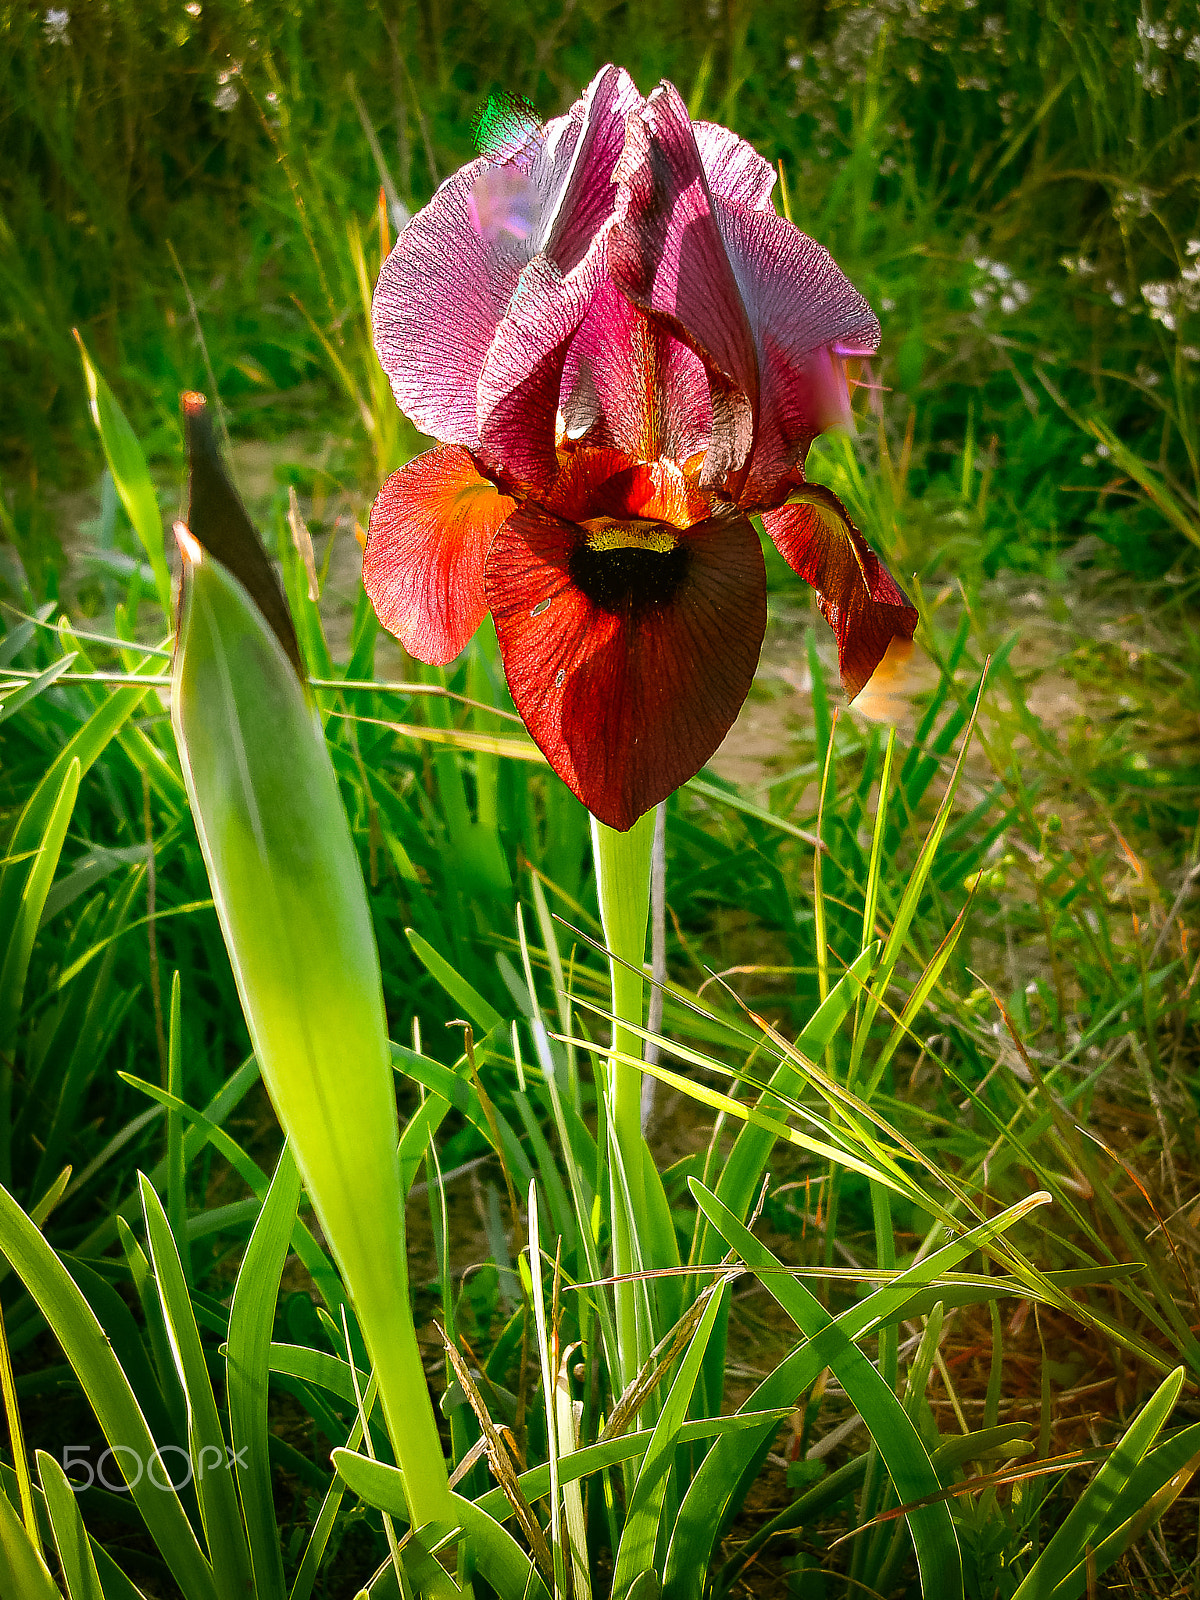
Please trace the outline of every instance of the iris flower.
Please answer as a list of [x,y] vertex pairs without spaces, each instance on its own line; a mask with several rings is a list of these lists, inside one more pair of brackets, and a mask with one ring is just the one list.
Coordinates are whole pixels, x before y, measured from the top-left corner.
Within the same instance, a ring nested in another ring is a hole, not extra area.
[[880,333],[874,314],[825,251],[772,209],[773,168],[744,141],[718,125],[692,121],[677,90],[665,81],[645,100],[623,69],[605,67],[567,114],[543,126],[511,105],[483,120],[480,157],[450,177],[403,231],[383,268],[374,297],[375,346],[401,409],[439,444],[388,478],[373,508],[362,576],[381,620],[419,660],[443,664],[457,656],[490,610],[513,702],[549,763],[598,819],[620,831],[694,775],[720,744],[746,698],[758,662],[766,621],[765,567],[753,513],[788,563],[812,585],[836,636],[844,688],[856,695],[895,641],[911,640],[918,617],[833,493],[804,479],[806,451],[822,430],[850,420],[846,359],[874,352]]

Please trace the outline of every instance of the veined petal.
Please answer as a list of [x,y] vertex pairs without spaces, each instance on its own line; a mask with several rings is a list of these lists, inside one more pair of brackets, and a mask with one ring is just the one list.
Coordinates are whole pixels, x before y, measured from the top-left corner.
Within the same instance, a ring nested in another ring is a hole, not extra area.
[[542,127],[514,122],[513,137],[453,175],[405,228],[383,268],[375,293],[373,319],[376,348],[401,409],[422,429],[445,442],[479,448],[476,389],[484,361],[525,265],[539,252],[547,254],[565,274],[582,262],[592,238],[615,209],[613,171],[623,145],[626,114],[644,103],[627,73],[612,66],[604,68],[567,114]]
[[481,456],[489,466],[530,490],[544,490],[558,471],[556,443],[560,391],[567,348],[585,316],[602,275],[597,251],[566,278],[546,256],[536,256],[522,272],[506,316],[500,323],[480,373],[477,391],[477,416]]
[[[565,275],[583,261],[594,238],[612,215],[617,200],[612,177],[624,145],[626,117],[645,103],[626,70],[609,65],[598,73],[570,114],[548,125],[546,142],[532,175],[547,197],[547,210],[538,248],[554,260]],[[558,123],[570,124],[570,131],[556,138]]]
[[714,198],[754,209],[771,210],[771,195],[776,178],[775,170],[753,147],[730,130],[720,125],[706,122],[692,122],[692,128],[710,191]]
[[372,305],[375,346],[399,406],[419,428],[445,442],[477,448],[476,389],[483,362],[528,256],[527,249],[501,227],[488,239],[481,233],[478,209],[471,196],[475,181],[490,169],[487,160],[476,160],[448,179],[401,233],[380,274]]
[[697,487],[676,464],[667,460],[639,461],[613,448],[594,448],[587,444],[570,452],[543,503],[549,512],[571,523],[584,524],[598,518],[664,523],[683,531],[709,519],[713,511],[712,497]]
[[699,357],[665,328],[636,306],[607,278],[601,278],[585,318],[569,347],[563,372],[561,404],[568,439],[586,439],[589,444],[619,448],[632,458],[650,462],[664,457],[681,464],[708,447],[712,432],[712,408],[706,371]]
[[381,621],[418,660],[442,665],[460,654],[486,613],[483,564],[495,532],[516,504],[481,475],[470,453],[458,446],[442,446],[415,459],[389,477],[372,507],[363,567],[363,584]]
[[765,574],[759,542],[751,525],[741,516],[705,522],[677,536],[664,528],[641,549],[589,546],[583,529],[527,504],[516,510],[497,534],[487,560],[486,583],[510,690],[526,725],[554,769],[598,818],[621,831],[693,775],[717,748],[749,692],[766,625]]
[[842,682],[852,700],[867,683],[895,640],[912,640],[919,617],[850,518],[840,500],[829,489],[809,483],[796,491],[787,505],[763,515],[765,529],[789,565],[817,591],[818,603],[837,638]]
[[755,345],[740,292],[715,215],[708,183],[687,110],[674,86],[664,83],[653,92],[641,113],[628,119],[625,147],[616,172],[618,196],[615,220],[608,241],[609,272],[616,285],[635,305],[652,314],[701,357],[709,374],[713,409],[713,437],[705,462],[703,482],[710,486],[744,464],[752,443],[758,383]]
[[749,319],[758,356],[759,406],[753,454],[738,502],[751,509],[779,498],[790,474],[802,461],[813,438],[826,428],[847,419],[849,402],[838,346],[866,354],[878,347],[880,329],[873,312],[824,249],[772,211],[751,211],[717,201],[718,220]]

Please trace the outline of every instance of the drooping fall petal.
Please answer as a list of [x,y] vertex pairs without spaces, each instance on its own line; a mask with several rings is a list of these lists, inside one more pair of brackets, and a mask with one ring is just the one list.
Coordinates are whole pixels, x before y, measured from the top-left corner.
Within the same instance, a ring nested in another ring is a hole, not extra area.
[[867,353],[878,347],[879,325],[866,300],[854,289],[827,251],[771,211],[751,211],[717,202],[718,220],[751,327],[758,358],[759,384],[758,422],[749,472],[739,497],[744,505],[769,505],[820,431],[846,420],[849,406],[837,346]]
[[372,509],[363,567],[363,584],[383,625],[396,635],[411,654],[428,663],[445,664],[461,652],[485,615],[484,562],[494,534],[516,503],[481,476],[469,452],[457,446],[443,446],[417,458],[388,478]]
[[651,313],[701,357],[709,373],[713,408],[713,435],[704,470],[704,484],[714,484],[744,464],[752,444],[758,387],[757,358],[751,329],[718,223],[687,109],[673,86],[663,83],[652,94],[640,114],[629,118],[624,151],[616,172],[618,199],[614,224],[608,240],[609,273],[616,284],[637,306]]
[[708,446],[712,431],[712,411],[705,368],[694,352],[632,303],[605,277],[600,281],[584,319],[568,349],[563,373],[561,406],[568,438],[621,450],[635,460],[652,461],[663,458],[682,464]]
[[658,548],[598,548],[587,543],[582,528],[524,504],[503,524],[488,555],[486,583],[510,690],[524,722],[556,771],[599,820],[621,831],[698,771],[719,745],[749,692],[765,628],[765,575],[760,546],[751,524],[740,516],[708,521],[676,537],[663,529]]
[[808,484],[797,490],[789,504],[763,515],[764,527],[785,559],[817,592],[818,602],[837,639],[842,682],[851,700],[865,686],[895,640],[912,640],[919,616],[847,514],[838,497],[820,485]]

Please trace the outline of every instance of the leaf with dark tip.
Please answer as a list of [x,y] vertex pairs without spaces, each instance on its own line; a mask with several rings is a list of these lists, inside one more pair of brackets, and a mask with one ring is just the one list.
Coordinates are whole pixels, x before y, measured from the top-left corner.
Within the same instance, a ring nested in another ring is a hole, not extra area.
[[292,619],[278,578],[260,538],[223,464],[205,397],[189,391],[181,396],[190,471],[189,507],[187,525],[194,538],[240,581],[274,632],[302,682],[307,677]]

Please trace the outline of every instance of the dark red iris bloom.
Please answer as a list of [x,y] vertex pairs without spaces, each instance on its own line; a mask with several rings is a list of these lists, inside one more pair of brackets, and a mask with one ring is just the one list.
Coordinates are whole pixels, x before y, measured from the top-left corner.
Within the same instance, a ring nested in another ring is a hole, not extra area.
[[910,640],[918,617],[831,492],[804,480],[804,458],[817,433],[850,417],[844,358],[874,352],[880,332],[874,314],[824,250],[773,211],[771,166],[726,128],[691,121],[676,88],[665,83],[644,100],[623,70],[606,66],[567,114],[544,127],[511,114],[484,136],[486,153],[451,177],[403,232],[382,271],[374,302],[375,343],[401,409],[442,444],[391,476],[373,506],[363,578],[381,620],[418,659],[439,664],[456,657],[490,609],[515,705],[551,765],[598,818],[621,830],[695,773],[720,744],[750,689],[766,626],[765,570],[753,512],[790,565],[813,586],[837,637],[843,681],[851,697],[862,688],[894,640]]

